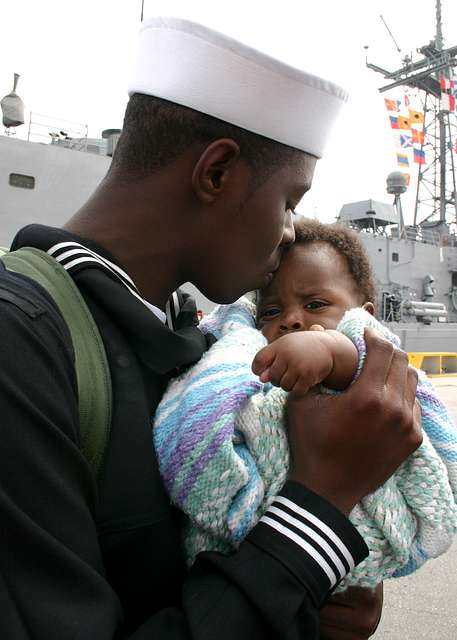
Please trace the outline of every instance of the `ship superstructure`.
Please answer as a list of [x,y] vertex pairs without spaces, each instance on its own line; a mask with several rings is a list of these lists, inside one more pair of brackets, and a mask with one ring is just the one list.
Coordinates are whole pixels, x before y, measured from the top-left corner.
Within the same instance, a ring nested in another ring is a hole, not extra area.
[[[406,224],[400,196],[406,191],[409,175],[402,171],[394,171],[387,177],[387,192],[393,196],[393,202],[387,203],[370,200],[344,204],[337,219],[358,231],[369,253],[378,285],[377,315],[401,338],[403,348],[411,352],[457,351],[457,247],[456,224],[457,209],[456,190],[457,128],[456,95],[457,85],[454,79],[454,69],[457,65],[457,46],[445,48],[442,33],[441,0],[436,1],[436,36],[433,41],[417,50],[420,57],[416,61],[410,56],[406,56],[401,67],[391,72],[377,65],[367,62],[367,66],[385,77],[389,82],[378,90],[382,93],[400,88],[406,89],[403,100],[385,99],[392,128],[398,130],[398,137],[403,152],[407,149],[418,166],[417,187],[412,225]],[[407,162],[407,153],[397,153],[399,165]],[[421,106],[411,105],[409,96],[412,91]]]

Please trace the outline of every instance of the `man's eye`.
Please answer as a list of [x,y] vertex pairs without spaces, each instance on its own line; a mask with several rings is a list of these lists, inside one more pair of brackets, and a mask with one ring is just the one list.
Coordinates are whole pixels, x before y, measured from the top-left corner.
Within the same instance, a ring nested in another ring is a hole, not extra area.
[[291,214],[295,216],[296,214],[295,207],[289,202],[287,203],[286,204],[286,210],[291,212]]
[[305,305],[305,308],[311,310],[315,310],[326,306],[328,305],[324,302],[319,300],[313,300]]

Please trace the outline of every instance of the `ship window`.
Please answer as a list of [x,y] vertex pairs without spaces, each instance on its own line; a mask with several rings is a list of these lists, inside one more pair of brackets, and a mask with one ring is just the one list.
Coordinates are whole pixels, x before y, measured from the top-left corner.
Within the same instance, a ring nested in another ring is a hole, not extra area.
[[9,184],[14,187],[17,187],[27,189],[35,189],[35,177],[16,173],[9,173]]
[[393,252],[392,255],[392,261],[394,262],[398,262],[399,260],[399,254],[397,252]]

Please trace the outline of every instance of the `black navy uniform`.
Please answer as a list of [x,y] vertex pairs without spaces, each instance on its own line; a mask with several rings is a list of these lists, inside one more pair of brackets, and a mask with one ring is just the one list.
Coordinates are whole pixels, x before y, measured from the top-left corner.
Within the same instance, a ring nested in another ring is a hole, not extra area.
[[0,637],[4,640],[56,640],[161,639],[313,639],[318,637],[318,610],[338,580],[368,553],[364,542],[346,518],[329,503],[294,482],[285,483],[278,512],[256,526],[232,557],[203,552],[191,570],[187,572],[180,549],[179,519],[163,489],[152,445],[151,420],[170,375],[199,358],[206,348],[205,340],[196,327],[184,326],[172,332],[139,295],[129,277],[104,249],[62,230],[32,224],[18,233],[11,249],[31,245],[52,253],[70,272],[92,312],[103,339],[111,371],[113,394],[112,431],[98,487],[78,445],[78,402],[73,350],[67,327],[47,293],[26,277],[5,271],[0,262]]

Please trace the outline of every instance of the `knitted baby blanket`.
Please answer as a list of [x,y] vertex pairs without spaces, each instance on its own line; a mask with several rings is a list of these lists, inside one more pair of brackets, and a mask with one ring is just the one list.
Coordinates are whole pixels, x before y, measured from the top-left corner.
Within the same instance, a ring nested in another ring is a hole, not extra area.
[[[201,325],[203,331],[212,333],[219,339],[196,365],[170,383],[155,416],[154,439],[161,474],[171,499],[188,517],[184,533],[184,543],[189,564],[202,550],[232,551],[259,520],[287,479],[289,453],[284,422],[284,407],[287,393],[262,382],[251,371],[253,356],[267,343],[254,324],[255,306],[243,297],[237,303],[218,307]],[[350,585],[373,586],[386,578],[406,575],[413,572],[427,560],[443,553],[450,545],[457,528],[457,431],[451,418],[423,372],[419,372],[417,396],[421,406],[424,442],[380,489],[363,499],[349,516],[369,547],[369,556],[351,572],[339,586],[341,591]],[[353,341],[359,353],[359,373],[365,359],[364,327],[374,327],[398,347],[398,339],[363,309],[351,309],[345,315],[337,328]]]

